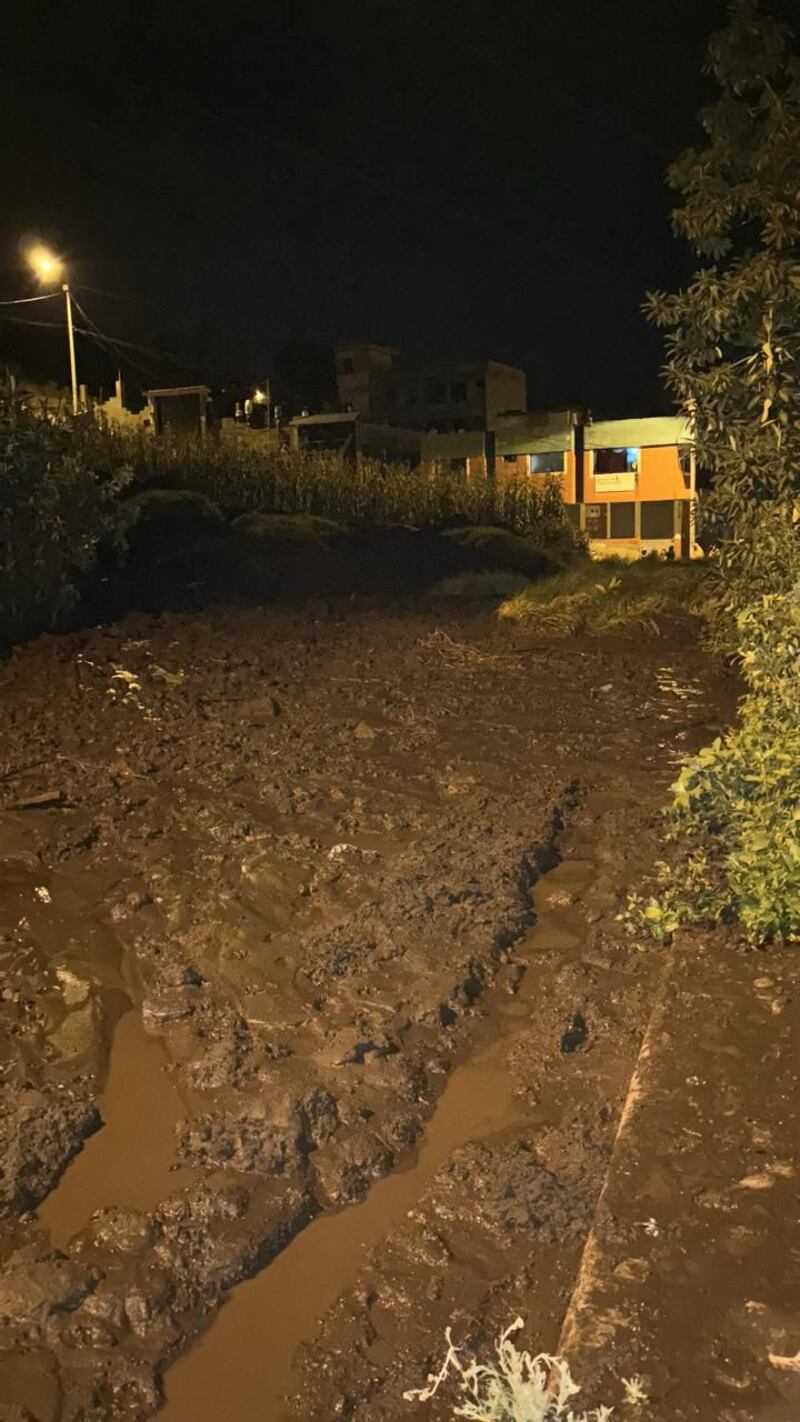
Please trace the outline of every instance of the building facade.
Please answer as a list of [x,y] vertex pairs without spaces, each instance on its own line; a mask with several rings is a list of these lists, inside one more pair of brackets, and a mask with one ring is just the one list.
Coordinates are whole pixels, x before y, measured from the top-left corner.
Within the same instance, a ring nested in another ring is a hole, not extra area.
[[507,412],[524,412],[527,407],[527,378],[523,370],[492,360],[452,363],[410,364],[400,362],[392,347],[370,344],[339,345],[335,352],[338,399],[343,410],[351,409],[368,421],[419,430],[455,431],[484,429],[492,426],[495,420]]
[[593,552],[628,556],[672,550],[677,556],[695,556],[696,460],[689,430],[681,417],[661,417],[592,423],[575,410],[499,418],[493,429],[462,434],[429,433],[423,437],[422,456],[426,468],[444,467],[463,476],[530,479],[542,483],[548,478],[557,478],[572,518],[586,534]]

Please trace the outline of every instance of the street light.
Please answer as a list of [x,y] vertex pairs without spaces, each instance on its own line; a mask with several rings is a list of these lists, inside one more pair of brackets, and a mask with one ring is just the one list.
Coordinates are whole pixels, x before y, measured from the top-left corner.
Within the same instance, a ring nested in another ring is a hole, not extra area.
[[[44,245],[38,244],[28,250],[26,255],[29,264],[40,282],[45,283],[55,282],[63,275],[64,263],[59,257]],[[67,331],[70,365],[73,415],[77,416],[79,410],[76,359],[71,297],[69,283],[64,281],[62,287],[65,297]]]

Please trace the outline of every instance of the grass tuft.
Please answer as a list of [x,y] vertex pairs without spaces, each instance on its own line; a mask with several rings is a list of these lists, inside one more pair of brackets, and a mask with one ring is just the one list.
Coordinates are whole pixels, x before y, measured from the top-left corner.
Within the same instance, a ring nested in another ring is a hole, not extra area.
[[498,615],[509,620],[535,622],[536,632],[548,636],[563,636],[581,632],[597,635],[620,634],[637,630],[657,636],[669,622],[703,614],[705,573],[698,565],[649,559],[634,561],[610,558],[574,566],[537,583],[530,584],[502,605]]

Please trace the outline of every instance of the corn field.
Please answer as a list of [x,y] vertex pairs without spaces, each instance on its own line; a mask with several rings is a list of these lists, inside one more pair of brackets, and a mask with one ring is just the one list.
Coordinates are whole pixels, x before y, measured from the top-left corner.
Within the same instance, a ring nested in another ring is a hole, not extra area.
[[364,460],[356,467],[333,453],[308,454],[289,451],[255,452],[219,444],[172,444],[163,440],[105,437],[115,447],[114,462],[122,460],[132,468],[137,483],[191,489],[209,497],[228,517],[243,512],[310,514],[334,519],[354,528],[397,526],[434,527],[457,521],[501,527],[529,535],[567,523],[557,482],[537,487],[524,480],[495,481],[484,477],[469,478],[444,470],[428,474],[417,468]]

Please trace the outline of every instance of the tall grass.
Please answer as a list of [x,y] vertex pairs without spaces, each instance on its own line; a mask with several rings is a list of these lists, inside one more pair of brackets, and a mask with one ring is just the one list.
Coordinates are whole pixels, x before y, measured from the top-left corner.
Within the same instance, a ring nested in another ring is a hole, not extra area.
[[639,630],[657,633],[669,622],[691,615],[702,616],[705,604],[707,577],[705,570],[693,564],[646,559],[635,561],[610,558],[581,564],[529,585],[499,607],[500,616],[513,621],[529,622],[538,634],[559,636],[579,632],[601,635]]
[[191,489],[207,496],[229,516],[251,512],[319,515],[359,528],[405,525],[417,528],[438,527],[456,521],[506,528],[529,536],[570,529],[556,480],[539,489],[522,480],[495,481],[485,477],[469,478],[447,471],[424,473],[420,468],[362,460],[356,468],[334,452],[309,454],[286,450],[255,451],[224,442],[177,443],[140,436],[121,436],[101,431],[93,439],[104,448],[105,459],[132,467],[137,482]]

